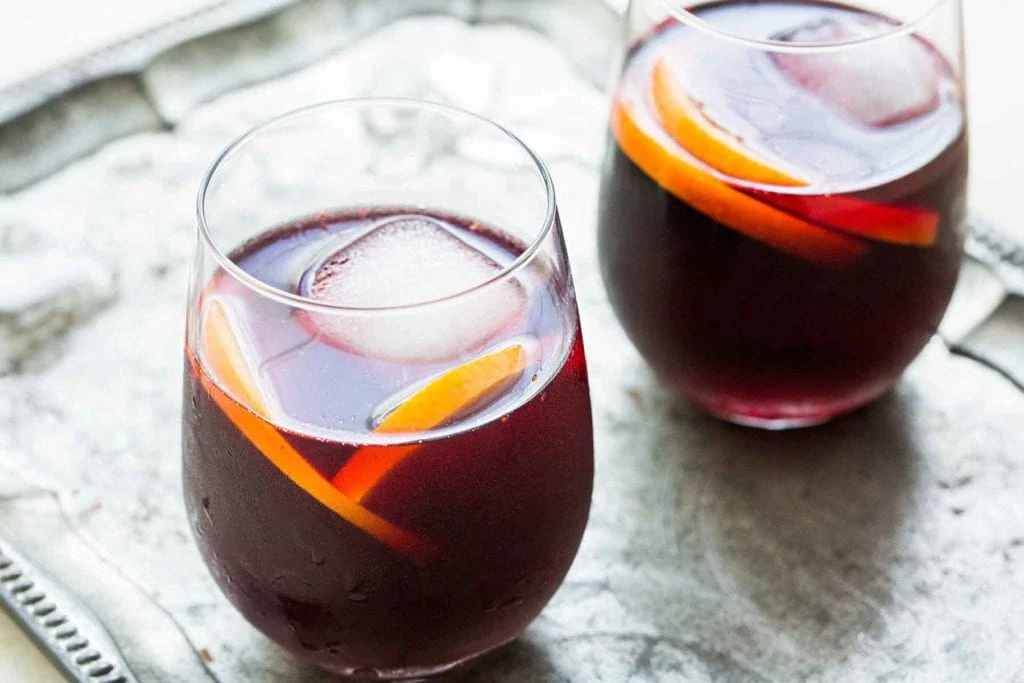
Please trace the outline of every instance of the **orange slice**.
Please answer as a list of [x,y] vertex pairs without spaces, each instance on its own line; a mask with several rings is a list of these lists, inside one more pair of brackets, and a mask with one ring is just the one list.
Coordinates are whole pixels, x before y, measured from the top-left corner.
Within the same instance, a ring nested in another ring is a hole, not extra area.
[[[508,387],[519,378],[527,367],[530,355],[523,344],[513,344],[485,354],[438,376],[403,402],[383,419],[374,431],[381,433],[404,433],[419,432],[431,429]],[[420,444],[405,444],[394,446],[367,446],[356,451],[331,481],[335,487],[356,502],[360,501],[395,467],[419,448]]]
[[[779,168],[781,160],[768,161],[760,159],[735,135],[719,127],[704,114],[699,105],[684,89],[665,60],[661,58],[653,67],[651,87],[653,105],[663,129],[678,144],[696,158],[728,176],[741,180],[785,187],[800,187],[808,184],[796,170],[784,171]],[[930,209],[877,204],[841,195],[815,196],[781,194],[752,190],[751,194],[777,207],[823,226],[874,240],[900,244],[926,246],[934,244],[939,222],[939,215]]]
[[225,393],[203,372],[195,358],[191,358],[197,377],[218,406],[244,435],[289,479],[319,502],[355,526],[392,548],[417,562],[427,563],[439,557],[438,549],[431,543],[391,523],[365,508],[339,491],[309,463],[259,411],[266,411],[266,404],[240,346],[235,329],[219,301],[214,299],[208,303],[202,335],[209,364],[219,380],[240,398],[244,397],[254,409],[251,411]]
[[219,298],[214,297],[207,300],[202,332],[204,357],[214,375],[236,395],[237,399],[265,418],[269,417],[267,402],[255,379],[256,375],[239,342],[240,336],[224,304]]
[[740,233],[802,259],[830,267],[841,268],[855,263],[866,253],[868,246],[858,239],[825,229],[760,201],[732,187],[667,149],[638,125],[629,104],[619,99],[613,106],[611,122],[613,133],[622,151],[645,173],[662,187],[703,213]]
[[655,65],[652,72],[652,98],[655,110],[665,132],[692,155],[726,175],[737,179],[779,186],[806,186],[807,181],[778,169],[778,161],[774,165],[756,158],[752,150],[748,149],[737,136],[719,127],[705,116],[699,105],[683,88],[664,59],[660,59]]
[[931,246],[936,240],[940,219],[938,212],[924,207],[905,206],[881,204],[843,195],[813,196],[776,194],[751,190],[751,193],[780,208],[806,217],[810,217],[824,225],[869,239],[897,244],[919,246]]

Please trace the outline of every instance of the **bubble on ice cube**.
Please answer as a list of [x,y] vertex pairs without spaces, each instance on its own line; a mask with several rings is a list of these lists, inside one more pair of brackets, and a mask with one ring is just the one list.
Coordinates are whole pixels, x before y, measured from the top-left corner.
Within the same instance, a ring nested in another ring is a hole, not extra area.
[[[826,102],[839,108],[863,124],[876,127],[898,124],[927,114],[938,106],[940,99],[940,63],[936,55],[921,41],[910,34],[879,39],[873,43],[850,47],[833,52],[777,53],[773,55],[774,61],[783,74]],[[830,18],[775,36],[779,40],[795,43],[830,43],[856,41],[881,35],[895,29],[894,24],[880,18],[866,17],[851,17],[842,19]]]
[[351,308],[398,308],[461,295],[456,299],[409,310],[392,310],[361,314],[310,313],[310,318],[329,341],[362,355],[397,361],[435,361],[455,357],[483,346],[521,314],[527,300],[522,285],[513,277],[471,292],[467,291],[501,274],[502,266],[461,238],[441,222],[422,217],[409,216],[386,220],[327,258],[314,272],[306,294],[315,300]]

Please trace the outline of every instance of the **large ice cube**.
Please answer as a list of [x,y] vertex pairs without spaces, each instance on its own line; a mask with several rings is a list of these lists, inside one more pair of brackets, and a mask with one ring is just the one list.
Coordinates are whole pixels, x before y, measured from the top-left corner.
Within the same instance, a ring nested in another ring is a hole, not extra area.
[[309,314],[319,330],[331,340],[362,355],[399,361],[433,361],[455,357],[482,346],[520,315],[527,301],[523,286],[513,277],[470,292],[503,271],[497,262],[468,243],[441,222],[422,217],[412,216],[388,219],[330,256],[318,267],[308,286],[308,296],[320,301],[353,308],[392,308],[437,301],[458,294],[458,298],[421,307],[359,314]]
[[[936,108],[940,100],[940,61],[930,48],[919,39],[911,35],[878,38],[873,42],[850,46],[833,52],[775,53],[773,58],[778,67],[786,76],[825,101],[841,109],[864,124],[879,127],[904,122],[923,115]],[[894,25],[880,18],[870,17],[851,17],[842,19],[830,18],[784,33],[777,39],[794,43],[829,43],[855,41],[882,35],[893,30]]]

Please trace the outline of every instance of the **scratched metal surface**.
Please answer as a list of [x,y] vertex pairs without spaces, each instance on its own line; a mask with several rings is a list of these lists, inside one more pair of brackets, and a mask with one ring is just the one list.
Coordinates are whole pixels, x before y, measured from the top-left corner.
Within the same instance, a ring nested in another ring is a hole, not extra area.
[[[5,279],[0,307],[0,527],[25,551],[81,594],[104,618],[144,682],[327,681],[329,677],[299,665],[245,624],[218,593],[192,545],[181,503],[178,423],[185,274],[191,249],[193,199],[199,176],[218,149],[246,126],[308,101],[363,94],[402,94],[441,99],[485,113],[517,130],[547,161],[554,175],[580,296],[593,387],[598,469],[592,519],[575,567],[555,599],[521,640],[482,664],[462,680],[476,682],[819,681],[1023,681],[1024,667],[1024,395],[994,373],[933,343],[894,392],[869,410],[824,428],[793,434],[763,434],[722,425],[676,402],[657,386],[615,322],[596,268],[595,208],[606,104],[592,74],[579,68],[586,46],[566,57],[567,16],[607,27],[607,10],[585,0],[546,3],[466,2],[470,15],[398,19],[354,42],[300,50],[290,41],[280,51],[298,70],[260,85],[236,87],[271,74],[249,60],[231,88],[223,69],[205,79],[203,65],[276,45],[345,21],[342,3],[308,0],[260,34],[170,52],[143,79],[149,87],[114,142],[0,198],[0,265],[33,274]],[[556,41],[520,24],[550,25]]]

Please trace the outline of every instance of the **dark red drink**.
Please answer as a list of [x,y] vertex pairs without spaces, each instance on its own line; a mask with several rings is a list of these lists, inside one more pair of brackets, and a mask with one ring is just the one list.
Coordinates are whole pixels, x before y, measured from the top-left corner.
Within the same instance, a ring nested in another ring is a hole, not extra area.
[[[254,625],[295,653],[333,671],[366,679],[425,676],[459,665],[512,639],[538,614],[560,584],[575,555],[587,519],[592,481],[592,436],[584,354],[567,280],[536,258],[520,268],[510,280],[492,281],[523,254],[524,247],[499,231],[456,218],[412,210],[386,209],[315,217],[268,232],[235,251],[230,259],[262,284],[318,302],[352,306],[348,313],[289,306],[220,271],[201,294],[200,329],[193,329],[185,377],[184,468],[186,499],[198,545],[223,592]],[[404,302],[428,300],[474,283],[480,291],[478,299],[402,310]]]
[[[967,155],[961,88],[953,69],[934,46],[916,34],[892,34],[895,24],[886,18],[838,5],[807,2],[733,2],[709,4],[692,11],[714,31],[670,19],[636,42],[628,53],[613,107],[612,132],[602,185],[600,239],[603,274],[616,312],[635,344],[662,379],[681,394],[712,412],[740,422],[780,427],[818,422],[872,400],[892,385],[934,332],[951,295],[960,262]],[[865,47],[803,52],[799,46],[861,40]],[[764,45],[724,37],[724,32],[747,39],[776,41]]]

